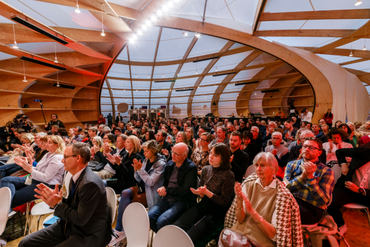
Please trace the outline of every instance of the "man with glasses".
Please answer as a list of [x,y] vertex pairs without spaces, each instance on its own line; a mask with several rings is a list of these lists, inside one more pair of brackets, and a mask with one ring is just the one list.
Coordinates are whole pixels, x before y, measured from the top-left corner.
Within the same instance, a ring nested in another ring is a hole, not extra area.
[[190,188],[196,188],[197,184],[197,168],[195,164],[187,158],[189,150],[185,143],[177,143],[172,149],[172,159],[168,162],[164,171],[164,182],[163,186],[157,189],[157,192],[162,198],[154,207],[150,209],[148,213],[150,222],[150,228],[155,232],[167,225],[174,223],[188,208],[196,203],[196,196],[191,192]]
[[233,125],[231,125],[233,124],[229,122],[226,126],[227,126],[227,138],[231,139],[230,138],[230,136],[233,131],[235,131],[235,129]]
[[63,198],[62,193],[62,185],[56,185],[54,190],[43,184],[37,185],[36,193],[36,197],[43,200],[49,206],[55,209],[54,215],[61,219],[52,225],[27,236],[18,245],[22,247],[29,246],[100,246],[102,247],[107,245],[111,238],[111,222],[105,187],[101,179],[87,166],[90,159],[90,149],[86,144],[80,143],[75,143],[66,148],[64,152],[64,157],[62,161],[66,171],[70,172],[72,176],[69,186],[69,193],[68,198]]
[[334,171],[319,161],[318,158],[322,152],[322,143],[319,139],[312,137],[314,138],[306,138],[302,146],[302,159],[291,162],[287,164],[284,177],[284,182],[295,198],[300,208],[300,211],[302,224],[314,224],[319,222],[324,217],[327,207],[330,203],[335,182]]

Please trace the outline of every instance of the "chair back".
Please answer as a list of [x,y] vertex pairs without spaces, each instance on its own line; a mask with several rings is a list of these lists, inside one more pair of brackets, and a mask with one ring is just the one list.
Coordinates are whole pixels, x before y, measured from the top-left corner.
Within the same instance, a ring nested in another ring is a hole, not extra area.
[[153,247],[175,247],[173,246],[180,247],[194,247],[194,245],[192,241],[185,231],[184,231],[180,228],[174,225],[167,225],[159,230],[157,234],[155,236],[153,242]]
[[148,214],[145,207],[141,204],[137,202],[132,202],[134,203],[129,204],[125,210],[122,218],[123,226],[126,235],[127,241],[127,247],[147,247],[149,239],[149,229],[150,227]]
[[112,225],[115,219],[116,209],[117,202],[116,204],[116,195],[115,191],[111,188],[110,187],[106,187],[107,200],[109,208],[110,214],[112,221],[111,223]]
[[341,166],[340,168],[339,164],[333,164],[335,165],[331,168],[334,172],[335,180],[335,185],[337,181],[341,176],[342,174],[341,171]]
[[2,187],[4,188],[0,188],[0,230],[0,235],[4,232],[8,218],[9,211],[11,202],[11,192],[9,188],[7,187]]
[[253,164],[251,165],[247,168],[245,175],[245,179],[246,178],[252,174],[256,171],[255,168],[255,167]]

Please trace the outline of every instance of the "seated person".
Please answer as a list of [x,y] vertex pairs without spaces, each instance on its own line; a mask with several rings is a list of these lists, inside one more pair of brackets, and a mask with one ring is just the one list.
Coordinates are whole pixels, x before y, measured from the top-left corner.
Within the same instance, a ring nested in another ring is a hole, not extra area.
[[[286,161],[286,163],[288,163],[295,160],[303,158],[301,156],[302,147],[303,141],[304,143],[305,138],[311,137],[315,137],[314,133],[312,131],[308,130],[303,130],[300,135],[300,137],[297,141],[297,145],[295,145],[291,148],[290,153]],[[326,164],[326,152],[323,148],[321,155],[319,157],[320,162],[324,164]]]
[[63,162],[66,169],[73,176],[69,185],[70,191],[68,198],[62,198],[62,192],[57,184],[54,189],[50,189],[44,184],[37,184],[36,197],[43,200],[48,206],[55,209],[54,215],[60,218],[57,222],[48,227],[42,229],[23,238],[18,246],[23,247],[56,246],[103,247],[109,243],[111,230],[111,220],[109,214],[106,191],[100,178],[96,175],[86,166],[90,158],[90,147],[82,143],[75,143],[65,148]]
[[235,181],[242,182],[244,176],[249,165],[249,158],[248,154],[241,150],[242,136],[240,132],[239,131],[235,131],[230,134],[230,136],[229,145],[231,153],[232,158],[231,165],[231,170],[234,174],[235,178]]
[[284,126],[286,129],[283,134],[283,139],[289,146],[294,140],[295,142],[295,138],[297,131],[298,130],[293,127],[293,123],[289,120],[288,120],[284,122]]
[[191,154],[191,159],[197,167],[199,177],[201,174],[202,168],[208,165],[209,165],[209,151],[210,153],[209,145],[213,138],[211,134],[207,132],[201,134],[200,139],[200,147],[194,150],[192,156]]
[[258,154],[262,149],[263,142],[262,139],[259,135],[260,132],[258,127],[256,126],[252,126],[251,128],[251,132],[253,136],[253,138],[252,143],[256,146],[257,152]]
[[225,223],[225,229],[220,236],[220,242],[223,237],[232,231],[239,233],[246,237],[251,242],[256,244],[256,246],[270,247],[277,246],[298,246],[303,247],[303,241],[299,209],[296,201],[284,184],[278,180],[275,176],[279,166],[275,156],[270,153],[264,152],[260,152],[255,158],[253,162],[256,168],[256,172],[245,179],[241,186],[239,182],[235,184],[235,191],[236,197],[226,216]]
[[[188,159],[191,159],[191,157],[193,150],[189,144],[189,142],[186,136],[186,132],[184,131],[179,131],[176,136],[176,144],[181,143],[185,143],[188,147]],[[168,161],[169,160],[171,159],[171,153],[170,151],[166,149],[162,149],[162,155],[163,153],[166,157]]]
[[156,232],[165,226],[174,223],[188,208],[196,203],[196,197],[190,190],[190,188],[195,188],[197,184],[197,169],[194,163],[187,158],[188,154],[188,146],[184,143],[177,143],[172,150],[172,159],[166,165],[164,173],[164,182],[163,186],[157,189],[157,192],[162,198],[154,207],[149,210],[148,215],[149,215],[150,227],[154,232]]
[[162,186],[164,181],[163,172],[166,165],[166,158],[162,155],[158,153],[158,146],[155,140],[146,141],[142,146],[144,150],[145,159],[142,164],[141,160],[134,159],[133,165],[135,172],[135,178],[137,182],[137,186],[132,187],[124,190],[121,195],[121,199],[119,203],[117,218],[117,222],[112,239],[109,246],[114,246],[126,237],[123,230],[122,219],[123,214],[127,206],[132,202],[139,202],[150,209],[155,205],[156,205],[161,198],[157,192],[157,189]]
[[243,134],[243,141],[242,148],[244,152],[248,154],[249,158],[249,162],[248,166],[252,165],[253,160],[256,155],[257,155],[258,151],[257,147],[256,146],[253,142],[253,136],[252,132],[248,131],[244,131]]
[[210,147],[216,143],[223,143],[228,146],[229,146],[229,139],[227,137],[227,128],[223,126],[218,126],[216,130],[216,138],[210,143]]
[[302,147],[302,155],[303,159],[293,161],[287,164],[284,177],[284,183],[296,199],[300,209],[302,224],[313,224],[317,223],[322,219],[331,200],[335,181],[334,175],[334,171],[319,161],[318,157],[320,156],[322,148],[322,142],[316,138],[306,138]]
[[93,171],[98,172],[102,170],[104,168],[105,164],[103,163],[104,159],[103,153],[104,151],[103,144],[103,140],[100,136],[96,136],[92,138],[92,141],[93,147],[90,148],[91,158],[89,162],[88,163],[89,168]]
[[141,151],[140,142],[139,138],[133,135],[126,138],[125,146],[126,152],[123,153],[122,157],[117,155],[113,155],[109,153],[107,154],[107,158],[115,171],[115,175],[112,177],[117,179],[117,181],[111,185],[108,186],[112,187],[116,192],[116,193],[120,193],[124,190],[131,187],[135,186],[136,182],[134,178],[134,169],[132,165],[134,162],[134,158],[141,161],[141,157],[140,152]]
[[224,143],[217,143],[211,148],[209,159],[210,166],[205,166],[202,170],[200,185],[199,189],[191,188],[192,193],[202,198],[200,202],[188,209],[174,224],[185,230],[193,242],[195,246],[204,246],[203,242],[209,242],[212,238],[211,234],[222,224],[226,213],[234,196],[233,189],[235,181],[233,172],[231,171],[230,156],[229,148]]
[[35,195],[34,190],[39,183],[43,183],[52,188],[57,184],[61,184],[64,172],[64,167],[62,162],[65,145],[64,141],[60,136],[54,135],[49,137],[47,144],[47,150],[49,151],[38,163],[36,167],[33,167],[25,158],[18,165],[31,174],[29,177],[6,177],[0,180],[0,187],[8,187],[11,191],[11,197],[12,199],[11,208],[13,208],[35,199]]
[[286,163],[286,161],[289,155],[289,150],[280,143],[284,140],[282,140],[282,136],[281,132],[272,132],[272,139],[271,137],[272,145],[267,146],[265,149],[266,152],[270,152],[274,155],[278,162],[279,168],[278,172],[276,174],[277,177],[282,180],[283,179]]
[[314,133],[315,137],[319,139],[324,143],[328,141],[328,139],[326,135],[327,134],[323,134],[325,133],[321,131],[321,127],[317,124],[313,124],[311,128],[312,132]]
[[347,138],[347,136],[345,132],[340,129],[336,128],[332,128],[334,129],[331,129],[328,135],[328,142],[323,143],[323,148],[326,152],[326,164],[330,166],[331,166],[338,163],[338,161],[336,155],[336,150],[343,148],[352,148],[352,145],[343,141],[343,140]]
[[[335,152],[338,159],[338,163],[341,165],[342,175],[338,180],[333,191],[333,199],[331,204],[328,208],[328,212],[334,219],[342,235],[347,231],[347,227],[344,221],[340,210],[342,206],[348,203],[360,203],[370,208],[370,182],[369,178],[370,168],[370,143],[354,148],[340,149]],[[352,158],[350,165],[347,165],[346,157]]]
[[125,144],[127,137],[127,136],[123,134],[119,134],[116,138],[116,149],[112,149],[110,145],[107,143],[103,144],[103,152],[99,151],[93,156],[99,156],[94,159],[102,160],[101,161],[101,163],[104,164],[104,168],[97,173],[98,176],[102,179],[111,179],[116,173],[115,169],[113,169],[113,164],[108,160],[107,155],[110,154],[114,156],[124,157],[122,156],[126,153]]

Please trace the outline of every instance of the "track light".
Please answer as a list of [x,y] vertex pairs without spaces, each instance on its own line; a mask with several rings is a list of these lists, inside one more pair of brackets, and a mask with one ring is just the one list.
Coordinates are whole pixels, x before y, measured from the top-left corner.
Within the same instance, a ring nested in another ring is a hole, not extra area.
[[75,12],[79,14],[80,12],[81,14],[81,12],[79,8],[78,0],[76,0],[76,7]]
[[26,78],[25,71],[25,65],[23,60],[23,64],[24,76],[23,82],[28,82]]
[[101,35],[102,37],[103,35],[103,37],[107,35],[105,33],[103,28]]
[[352,49],[349,55],[350,57],[354,57],[353,56]]
[[200,33],[196,33],[195,36],[198,38],[200,38],[201,34],[200,36]]
[[184,31],[183,30],[183,35],[186,36],[188,36],[188,32]]
[[13,44],[12,48],[16,49],[20,48],[17,46],[17,44],[15,36],[15,27],[13,22],[13,28],[14,42],[14,46]]
[[357,0],[357,3],[356,1],[355,6],[358,6],[362,4],[362,1],[361,0]]

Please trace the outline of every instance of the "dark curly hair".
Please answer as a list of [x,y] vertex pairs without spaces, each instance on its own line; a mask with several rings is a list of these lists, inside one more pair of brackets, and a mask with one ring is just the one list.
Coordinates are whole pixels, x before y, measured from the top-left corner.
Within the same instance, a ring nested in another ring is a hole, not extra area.
[[340,134],[339,135],[341,136],[342,140],[348,139],[347,138],[347,133],[345,133],[342,129],[338,128],[335,128],[331,129],[327,135],[329,139],[332,139],[332,135]]

